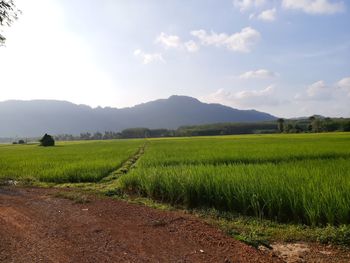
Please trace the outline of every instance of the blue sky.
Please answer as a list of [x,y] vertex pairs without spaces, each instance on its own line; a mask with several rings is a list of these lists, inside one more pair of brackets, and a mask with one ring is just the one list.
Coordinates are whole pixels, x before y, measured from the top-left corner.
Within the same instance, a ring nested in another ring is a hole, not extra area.
[[15,99],[56,99],[97,106],[125,107],[175,94],[192,96],[206,102],[220,103],[242,109],[256,109],[284,117],[307,116],[313,114],[321,114],[329,116],[350,116],[350,1],[330,0],[171,0],[104,0],[98,1],[74,0],[17,0],[18,7],[22,9],[23,14],[13,27],[5,31],[8,40],[6,46],[0,49],[1,64],[0,68],[2,83],[0,100]]

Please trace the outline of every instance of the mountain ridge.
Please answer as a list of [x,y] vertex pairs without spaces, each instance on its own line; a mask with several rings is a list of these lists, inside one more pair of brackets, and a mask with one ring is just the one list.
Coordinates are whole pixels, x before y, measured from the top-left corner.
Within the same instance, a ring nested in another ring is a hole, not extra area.
[[84,104],[75,104],[69,101],[53,100],[11,100],[0,102],[0,137],[27,136],[38,136],[44,133],[59,134],[67,133],[76,135],[82,132],[109,131],[120,131],[127,128],[138,127],[175,129],[180,126],[205,124],[223,122],[244,122],[267,121],[276,119],[276,117],[270,114],[253,110],[240,110],[216,103],[204,103],[195,98],[181,95],[173,95],[166,99],[160,99],[139,104],[132,107],[121,108],[105,107],[98,107],[94,108]]

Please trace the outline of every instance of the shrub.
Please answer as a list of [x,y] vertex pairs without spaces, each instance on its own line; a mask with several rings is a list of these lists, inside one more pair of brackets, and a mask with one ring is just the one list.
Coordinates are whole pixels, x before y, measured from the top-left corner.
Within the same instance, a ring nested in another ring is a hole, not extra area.
[[46,146],[44,147],[50,146],[54,146],[55,144],[55,142],[52,136],[47,134],[46,134],[42,137],[43,138],[39,140],[40,144],[40,146]]

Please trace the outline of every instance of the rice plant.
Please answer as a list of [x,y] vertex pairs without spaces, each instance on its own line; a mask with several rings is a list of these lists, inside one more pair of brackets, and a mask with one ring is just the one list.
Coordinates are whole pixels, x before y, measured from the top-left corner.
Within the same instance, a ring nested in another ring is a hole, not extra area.
[[312,225],[323,224],[341,224],[350,222],[350,134],[333,134],[274,135],[256,136],[235,136],[175,139],[171,140],[152,140],[146,155],[141,158],[137,168],[120,179],[124,189],[164,201],[181,204],[191,207],[214,207],[218,209],[264,218],[274,219],[285,222],[300,222]]

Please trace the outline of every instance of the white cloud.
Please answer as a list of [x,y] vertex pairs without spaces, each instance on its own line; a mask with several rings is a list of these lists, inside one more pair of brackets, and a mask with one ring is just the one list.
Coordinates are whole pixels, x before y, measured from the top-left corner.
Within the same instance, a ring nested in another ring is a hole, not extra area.
[[183,45],[182,44],[180,37],[175,35],[169,35],[163,32],[161,32],[159,36],[156,38],[155,42],[158,43],[162,44],[165,48],[179,48]]
[[271,85],[266,88],[262,90],[245,91],[241,91],[235,94],[238,99],[243,99],[255,97],[262,97],[266,95],[270,95],[273,91],[274,89],[273,85]]
[[[350,112],[349,109],[350,85],[350,77],[346,77],[333,84],[328,84],[322,80],[316,82],[306,87],[305,91],[300,93],[296,94],[294,98],[295,108],[299,113],[301,115],[305,115],[320,114],[326,116],[340,116],[344,117],[349,116]],[[349,96],[344,96],[344,92],[348,95]]]
[[[191,31],[191,35],[199,39],[201,45],[209,46],[212,45],[219,47],[223,46],[232,51],[241,52],[250,52],[252,47],[259,41],[260,37],[260,33],[254,29],[250,27],[245,27],[240,32],[230,35],[223,33],[218,34],[214,32],[208,33],[204,29]],[[196,52],[200,49],[200,45],[193,40],[190,40],[184,43],[179,36],[175,35],[171,35],[161,32],[159,36],[156,38],[155,43],[161,44],[166,50],[171,48],[181,50],[185,50],[189,52]],[[147,55],[140,51],[136,55]]]
[[260,70],[250,71],[246,72],[240,75],[239,78],[244,79],[252,79],[261,78],[259,79],[273,78],[277,76],[278,75],[274,72],[264,69],[258,69]]
[[191,31],[191,34],[199,39],[203,45],[211,45],[220,46],[225,45],[225,43],[227,40],[229,36],[225,33],[218,34],[214,32],[213,32],[209,35],[205,30],[201,29],[202,30],[197,30]]
[[162,54],[158,53],[146,53],[139,49],[136,49],[133,53],[134,55],[142,60],[143,64],[149,64],[153,62],[165,62],[165,61],[162,56]]
[[214,32],[208,33],[204,29],[192,31],[191,34],[199,39],[202,45],[210,46],[211,45],[218,47],[223,46],[232,51],[241,52],[250,52],[252,47],[260,40],[260,33],[254,29],[250,27],[245,27],[240,32],[230,35],[223,33],[218,34]]
[[350,98],[350,77],[345,77],[347,78],[344,78],[337,82],[337,87],[338,87],[344,91],[347,92],[347,93]]
[[295,99],[298,100],[312,100],[316,101],[329,100],[333,98],[336,94],[335,93],[336,91],[331,87],[333,86],[329,86],[322,80],[320,80],[308,86],[307,87],[305,93],[299,93],[295,95]]
[[187,51],[190,52],[197,52],[200,48],[198,44],[192,40],[185,42],[184,45]]
[[314,83],[307,87],[307,95],[312,98],[316,98],[320,99],[327,98],[329,95],[330,90],[328,86],[326,85],[324,81],[321,80]]
[[233,92],[227,91],[223,89],[220,89],[213,93],[203,98],[204,101],[223,104],[235,107],[248,108],[272,105],[276,105],[280,102],[274,98],[274,87],[275,86],[271,85],[261,90],[245,90],[237,92]]
[[272,8],[274,9],[269,9],[262,12],[256,17],[259,19],[265,21],[271,22],[276,20],[276,8]]
[[239,8],[241,12],[243,12],[250,9],[255,8],[257,8],[262,6],[267,2],[264,0],[234,0],[233,3],[235,7]]
[[333,85],[329,85],[322,80],[316,82],[312,84],[307,87],[305,92],[296,94],[295,99],[300,100],[304,100],[325,101],[335,99],[339,99],[344,97],[344,91],[349,97],[350,95],[350,77],[347,77],[340,80],[334,84]]
[[185,50],[189,52],[195,52],[199,50],[199,46],[197,43],[192,40],[183,43],[179,36],[175,35],[169,35],[163,32],[161,32],[161,34],[156,38],[155,42],[160,44],[166,49],[174,48],[175,49],[180,49]]
[[311,14],[333,14],[345,11],[345,4],[341,1],[335,1],[331,2],[330,0],[282,0],[282,7],[289,9],[301,10],[306,13]]

